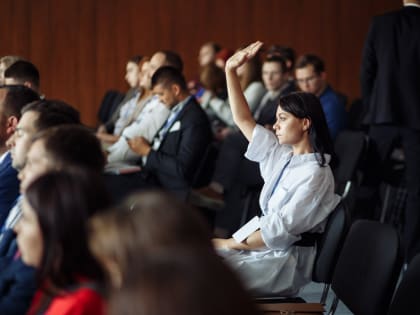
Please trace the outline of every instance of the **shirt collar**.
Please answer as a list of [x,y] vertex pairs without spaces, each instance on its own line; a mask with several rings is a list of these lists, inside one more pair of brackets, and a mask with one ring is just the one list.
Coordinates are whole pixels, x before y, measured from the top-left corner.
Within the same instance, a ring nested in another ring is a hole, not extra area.
[[173,113],[177,113],[181,111],[184,107],[190,100],[192,97],[193,96],[189,96],[187,97],[183,100],[173,107],[171,108],[171,112]]
[[0,164],[3,162],[9,152],[10,151],[8,151],[4,152],[1,156],[0,154]]

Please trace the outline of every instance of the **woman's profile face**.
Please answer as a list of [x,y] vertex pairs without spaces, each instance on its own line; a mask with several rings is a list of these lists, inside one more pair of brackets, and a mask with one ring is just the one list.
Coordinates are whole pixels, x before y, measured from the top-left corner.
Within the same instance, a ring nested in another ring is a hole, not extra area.
[[22,215],[20,219],[16,225],[14,229],[17,234],[17,242],[22,259],[24,263],[30,266],[35,267],[40,267],[43,251],[43,239],[41,229],[39,225],[38,218],[35,212],[26,200],[26,198],[23,198],[22,207]]
[[280,144],[294,145],[298,143],[303,140],[304,135],[306,128],[304,123],[304,119],[297,118],[292,114],[283,110],[279,105],[276,114],[276,122],[273,127],[273,128],[278,139]]
[[139,66],[135,63],[130,61],[130,62],[127,63],[126,68],[126,72],[125,79],[131,88],[137,87],[139,82]]

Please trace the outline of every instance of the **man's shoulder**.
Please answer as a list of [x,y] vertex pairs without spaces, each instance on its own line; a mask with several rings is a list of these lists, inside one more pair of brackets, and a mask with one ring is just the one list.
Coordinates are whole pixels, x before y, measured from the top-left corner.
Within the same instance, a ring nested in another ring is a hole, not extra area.
[[184,112],[184,117],[194,116],[201,117],[199,116],[207,117],[207,115],[203,109],[194,96],[192,96],[185,105],[183,112]]
[[396,10],[377,15],[373,17],[372,22],[374,26],[388,26],[404,16],[409,16],[411,15],[420,16],[420,8],[411,6],[407,6]]

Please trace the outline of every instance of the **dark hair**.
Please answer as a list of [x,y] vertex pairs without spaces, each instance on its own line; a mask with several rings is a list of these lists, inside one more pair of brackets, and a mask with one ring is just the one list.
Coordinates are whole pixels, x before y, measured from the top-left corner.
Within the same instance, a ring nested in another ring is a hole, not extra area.
[[258,54],[249,60],[243,65],[245,68],[245,72],[239,77],[240,80],[241,87],[244,91],[252,82],[261,81],[261,62],[260,55]]
[[146,257],[157,252],[166,251],[171,248],[184,249],[202,252],[213,252],[210,230],[203,218],[193,209],[188,205],[176,199],[167,193],[160,191],[144,191],[130,196],[120,205],[115,208],[95,216],[90,220],[89,227],[90,234],[89,241],[91,250],[99,260],[110,259],[116,262],[121,272],[123,284],[127,278],[132,276],[127,270],[130,261],[137,257]]
[[285,111],[300,119],[306,118],[310,120],[311,124],[308,133],[310,143],[315,153],[320,166],[326,166],[326,161],[325,154],[330,154],[332,159],[334,155],[333,143],[328,128],[325,116],[319,99],[311,93],[299,92],[295,92],[288,95],[281,97],[279,101],[279,106]]
[[285,46],[279,45],[273,45],[268,48],[266,55],[267,53],[267,58],[274,56],[278,56],[283,58],[287,61],[290,61],[290,67],[286,70],[288,71],[292,71],[294,67],[295,64],[296,54],[293,48]]
[[280,64],[281,72],[284,73],[289,71],[287,67],[285,59],[283,57],[276,55],[269,55],[263,60],[263,64],[266,63],[272,63],[272,62]]
[[74,168],[79,168],[100,174],[103,172],[105,162],[105,158],[102,151],[100,142],[97,138],[90,130],[83,126],[77,125],[62,125],[46,129],[36,135],[32,141],[40,140],[44,141],[45,148],[48,154],[61,170],[70,170]]
[[221,258],[214,254],[209,253],[199,255],[193,252],[175,251],[168,251],[159,255],[153,255],[140,261],[131,263],[131,277],[120,290],[115,290],[111,295],[109,307],[110,315],[142,315],[146,314],[163,315],[170,315],[176,313],[187,315],[229,315],[233,314],[252,315],[258,314],[256,306],[236,275],[223,263]]
[[200,81],[204,87],[212,92],[217,95],[221,93],[222,91],[226,91],[226,79],[225,72],[219,67],[214,64],[214,62],[210,62],[210,63],[202,67],[200,73]]
[[215,42],[206,42],[206,43],[202,45],[202,47],[206,46],[210,46],[213,50],[216,55],[222,48],[221,45]]
[[320,74],[324,72],[325,72],[325,65],[322,59],[315,55],[311,54],[305,54],[307,55],[302,55],[298,60],[296,64],[296,69],[299,69],[304,68],[310,65],[312,65],[314,69],[315,73]]
[[11,78],[15,79],[18,83],[23,84],[27,81],[31,83],[37,90],[40,85],[40,77],[39,72],[35,65],[28,61],[24,60],[18,60],[8,67],[5,72],[4,75],[5,78]]
[[159,84],[164,85],[162,86],[167,87],[173,84],[179,85],[182,90],[185,91],[187,90],[187,87],[185,79],[181,72],[177,69],[171,66],[163,66],[156,70],[151,79],[151,84],[152,88]]
[[163,51],[158,51],[164,54],[165,58],[164,66],[170,66],[177,69],[178,71],[182,73],[183,69],[183,63],[182,59],[179,55],[179,54],[173,51],[169,50],[161,50]]
[[36,214],[42,234],[44,251],[42,255],[41,262],[38,272],[38,280],[40,285],[47,285],[46,290],[51,291],[66,290],[70,286],[78,283],[80,277],[87,277],[92,280],[102,281],[105,277],[101,267],[88,250],[86,224],[89,216],[102,209],[109,206],[106,192],[100,177],[84,172],[50,172],[39,177],[30,184],[25,193],[26,200]]
[[136,55],[132,56],[132,57],[128,59],[128,62],[131,62],[137,64],[142,60],[143,56],[141,55]]
[[14,116],[20,119],[21,115],[21,111],[24,106],[29,103],[34,101],[39,100],[39,95],[33,90],[25,86],[21,85],[1,85],[0,89],[6,89],[7,93],[4,102],[4,113],[7,117]]
[[34,124],[36,131],[40,131],[51,127],[63,124],[80,124],[80,115],[78,111],[66,103],[62,101],[56,100],[48,100],[44,99],[39,101],[33,102],[24,106],[22,110],[22,115],[26,112],[31,111],[35,112],[39,114]]

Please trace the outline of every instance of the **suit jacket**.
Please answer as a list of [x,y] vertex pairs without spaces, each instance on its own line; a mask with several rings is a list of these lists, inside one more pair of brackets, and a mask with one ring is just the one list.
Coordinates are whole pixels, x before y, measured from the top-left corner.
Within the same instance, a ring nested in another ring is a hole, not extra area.
[[191,97],[169,128],[157,150],[153,150],[149,153],[146,164],[144,166],[144,171],[154,176],[162,187],[172,191],[184,191],[190,189],[194,174],[206,150],[212,139],[212,134],[209,120],[205,112],[197,102],[194,97]]
[[12,164],[10,152],[9,151],[0,165],[0,226],[2,226],[19,193],[19,181],[17,177],[17,172],[12,166]]
[[10,257],[8,258],[0,258],[0,314],[17,315],[22,315],[26,313],[31,303],[34,294],[36,290],[36,273],[35,269],[26,265],[19,259],[14,259]]
[[362,95],[366,111],[364,122],[370,124],[381,124],[385,123],[420,129],[420,8],[407,6],[402,9],[373,18],[364,48],[361,72],[361,81]]

